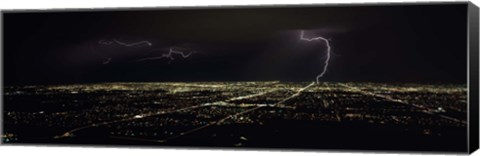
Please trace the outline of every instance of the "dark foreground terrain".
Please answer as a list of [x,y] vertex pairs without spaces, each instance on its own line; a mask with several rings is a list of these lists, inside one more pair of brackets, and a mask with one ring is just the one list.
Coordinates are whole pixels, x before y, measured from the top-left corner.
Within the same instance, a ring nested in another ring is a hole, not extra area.
[[465,85],[384,84],[376,83],[322,83],[234,82],[176,83],[110,83],[46,86],[10,86],[4,88],[3,123],[3,143],[129,145],[196,146],[276,148],[326,149],[401,150],[424,151],[428,150],[445,151],[466,151],[467,133],[466,117],[467,113],[467,89]]

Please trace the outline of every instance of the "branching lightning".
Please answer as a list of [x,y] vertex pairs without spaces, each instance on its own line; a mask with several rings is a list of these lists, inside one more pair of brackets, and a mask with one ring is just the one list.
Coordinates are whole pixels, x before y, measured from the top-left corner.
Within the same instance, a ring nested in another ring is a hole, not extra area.
[[305,36],[305,32],[302,30],[300,34],[300,40],[305,41],[311,42],[314,41],[324,41],[326,45],[327,49],[327,53],[325,59],[323,68],[322,72],[318,75],[316,77],[316,82],[319,83],[320,78],[322,78],[327,71],[331,55],[331,48],[329,40],[323,37],[307,38]]
[[119,41],[119,40],[114,39],[111,41],[105,40],[101,40],[97,43],[105,45],[110,45],[114,43],[116,43],[116,44],[128,47],[141,46],[152,46],[152,43],[148,41],[140,41],[131,43],[127,43]]
[[108,57],[107,59],[106,57],[104,61],[102,61],[102,64],[109,64],[111,62],[112,58]]
[[[174,55],[178,55],[182,58],[187,58],[191,56],[193,54],[197,52],[195,51],[190,51],[186,52],[184,51],[174,50],[173,48],[169,48],[169,49],[168,53],[161,54],[161,56],[148,57],[135,60],[137,62],[145,61],[149,60],[168,59],[168,61],[169,65],[175,59]],[[114,40],[100,40],[99,39],[98,44],[107,45],[117,44],[122,46],[129,47],[136,47],[147,46],[151,47],[152,45],[153,44],[149,41],[141,41],[130,43],[122,42],[116,39],[112,39]],[[103,62],[102,60],[102,64],[108,64],[111,62],[112,58],[107,57]],[[157,50],[153,50],[151,51],[155,51]]]
[[174,54],[179,55],[183,58],[187,58],[191,56],[191,55],[195,53],[195,51],[186,52],[173,50],[173,48],[169,48],[169,52],[167,53],[162,54],[161,56],[155,57],[151,57],[139,59],[136,61],[138,62],[150,60],[154,60],[163,59],[165,58],[170,60],[169,61],[168,63],[172,63],[171,62],[176,59],[173,56]]

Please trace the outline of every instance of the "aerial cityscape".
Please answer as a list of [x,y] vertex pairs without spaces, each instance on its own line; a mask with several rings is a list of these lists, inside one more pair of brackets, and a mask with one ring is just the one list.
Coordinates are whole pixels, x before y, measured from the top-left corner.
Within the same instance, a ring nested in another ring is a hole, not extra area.
[[286,6],[241,8],[171,8],[167,9],[35,12],[8,12],[4,14],[2,110],[1,140],[3,144],[109,146],[198,147],[241,148],[320,149],[438,151],[467,151],[468,105],[467,63],[466,4],[450,5],[417,5],[406,7],[400,5],[327,7],[315,6],[290,7]]
[[390,150],[397,149],[413,150],[422,145],[428,150],[461,150],[466,139],[457,136],[466,132],[466,86],[460,85],[383,84],[377,83],[319,83],[245,82],[216,82],[192,83],[166,82],[164,83],[109,83],[72,85],[8,87],[5,91],[4,122],[5,126],[3,140],[7,143],[71,143],[151,145],[216,146],[225,147],[282,147],[323,148],[360,147]]

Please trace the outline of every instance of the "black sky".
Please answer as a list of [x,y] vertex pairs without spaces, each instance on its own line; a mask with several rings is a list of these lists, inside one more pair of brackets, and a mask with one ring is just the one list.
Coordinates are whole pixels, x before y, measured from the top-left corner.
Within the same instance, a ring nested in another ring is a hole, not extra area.
[[[467,68],[467,4],[452,4],[448,5],[415,5],[322,7],[318,6],[300,7],[228,8],[214,8],[120,11],[78,11],[29,13],[13,12],[4,13],[3,19],[4,63],[4,85],[138,81],[265,81],[270,80],[293,81],[313,81],[323,67],[322,57],[325,56],[325,45],[320,42],[313,44],[299,41],[299,30],[305,30],[309,36],[314,37],[320,35],[330,39],[334,54],[331,59],[328,71],[322,81],[400,82],[419,83],[466,83]],[[167,59],[161,60],[137,62],[135,60],[143,57],[160,55],[171,47],[184,50],[194,50],[200,52],[185,60],[178,57],[169,64]],[[114,39],[129,42],[147,40],[153,43],[152,47],[124,47],[117,45],[100,45],[97,41]],[[101,64],[105,57],[112,58],[110,64]],[[152,53],[152,49],[163,49]]]

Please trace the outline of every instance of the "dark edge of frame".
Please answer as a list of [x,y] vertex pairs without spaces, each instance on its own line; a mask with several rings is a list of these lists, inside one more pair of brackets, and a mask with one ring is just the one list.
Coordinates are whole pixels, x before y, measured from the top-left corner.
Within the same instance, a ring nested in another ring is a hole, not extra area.
[[417,5],[468,5],[469,1],[465,0],[466,1],[444,1],[404,2],[384,2],[346,3],[328,3],[324,4],[320,3],[314,3],[306,4],[308,3],[290,4],[258,4],[250,5],[246,4],[238,5],[209,5],[187,6],[156,6],[134,7],[114,7],[92,8],[67,8],[63,9],[59,8],[39,9],[4,9],[0,11],[4,14],[13,13],[49,13],[72,12],[93,12],[116,11],[148,11],[171,10],[191,10],[214,9],[251,9],[274,8],[291,8],[314,7],[348,7],[353,6],[358,7],[381,6],[394,6]]
[[468,95],[469,93],[468,101],[469,99],[468,108],[468,114],[469,112],[468,121],[468,146],[468,150],[470,154],[477,150],[479,147],[479,8],[474,4],[470,2],[468,6],[468,40],[469,64],[469,83],[468,81],[469,86]]
[[[93,12],[116,11],[145,11],[168,10],[190,10],[213,9],[245,9],[278,8],[286,7],[291,8],[300,7],[344,7],[355,6],[359,7],[378,6],[397,6],[420,5],[467,5],[468,7],[468,49],[467,53],[470,64],[467,64],[469,72],[469,79],[468,83],[469,87],[468,93],[470,94],[468,98],[470,100],[468,106],[469,117],[468,124],[469,125],[468,132],[475,131],[479,132],[479,118],[478,73],[478,65],[479,61],[478,44],[479,39],[478,32],[478,7],[468,1],[432,1],[428,2],[381,2],[359,3],[340,3],[324,4],[320,3],[304,4],[262,4],[250,5],[246,4],[238,5],[214,5],[210,6],[206,5],[192,6],[156,6],[134,7],[115,7],[93,8],[69,8],[63,9],[59,8],[41,9],[0,9],[0,47],[1,51],[0,58],[0,111],[0,139],[3,134],[4,126],[3,114],[4,106],[4,49],[4,23],[5,14],[16,13],[50,13],[73,12]],[[49,147],[71,147],[94,148],[126,148],[149,149],[159,149],[214,150],[247,151],[253,150],[270,151],[297,152],[352,152],[359,152],[380,154],[384,153],[413,154],[413,153],[428,154],[457,155],[462,152],[433,151],[405,151],[383,150],[322,149],[268,148],[255,147],[251,148],[218,147],[190,146],[160,146],[138,145],[119,145],[97,144],[54,144],[50,143],[46,144],[27,143],[5,144],[0,140],[0,145],[3,146],[26,146]],[[467,132],[469,144],[468,152],[472,153],[479,148],[478,139],[479,133],[471,134]]]
[[0,56],[0,71],[1,69],[0,76],[0,120],[0,145],[4,144],[3,143],[4,127],[4,112],[4,82],[3,84],[4,77],[3,79],[4,73],[4,29],[4,20],[5,14],[3,10],[0,10],[0,34],[0,47],[1,51]]

